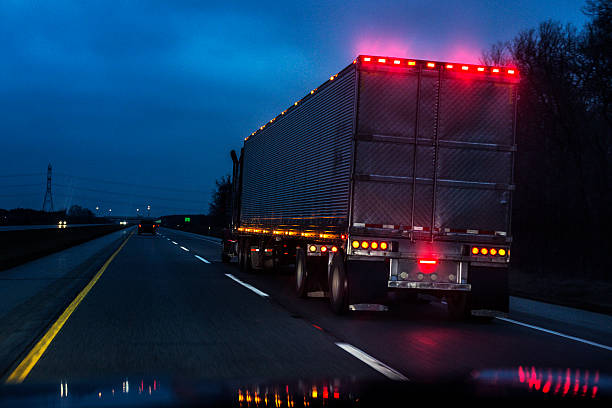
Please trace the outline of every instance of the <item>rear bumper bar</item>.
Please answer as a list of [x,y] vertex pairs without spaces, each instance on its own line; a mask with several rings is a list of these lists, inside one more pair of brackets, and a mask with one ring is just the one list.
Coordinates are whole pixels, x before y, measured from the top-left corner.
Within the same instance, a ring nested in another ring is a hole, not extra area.
[[402,288],[419,289],[442,290],[467,291],[471,291],[471,284],[444,283],[428,282],[421,282],[399,281],[388,281],[388,288]]

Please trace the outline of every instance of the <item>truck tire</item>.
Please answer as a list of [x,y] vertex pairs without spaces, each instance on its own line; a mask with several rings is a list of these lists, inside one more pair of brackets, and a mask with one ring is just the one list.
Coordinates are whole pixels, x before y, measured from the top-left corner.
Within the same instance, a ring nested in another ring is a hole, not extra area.
[[296,293],[299,298],[306,298],[308,293],[308,289],[310,278],[307,268],[305,251],[301,248],[296,249],[295,274],[295,285]]
[[243,240],[239,248],[239,264],[241,272],[251,273],[250,245],[249,240]]
[[344,260],[342,254],[338,252],[333,256],[329,279],[329,293],[330,305],[333,312],[337,314],[343,314],[348,312],[348,303],[349,299],[348,286],[348,280],[345,268]]

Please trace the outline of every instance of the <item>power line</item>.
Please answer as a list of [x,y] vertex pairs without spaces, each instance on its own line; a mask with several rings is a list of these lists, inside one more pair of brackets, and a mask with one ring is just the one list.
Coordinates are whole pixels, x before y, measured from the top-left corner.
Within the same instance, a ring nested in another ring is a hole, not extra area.
[[170,198],[151,196],[150,195],[134,194],[130,192],[116,192],[105,190],[93,189],[82,187],[65,185],[56,183],[55,186],[65,188],[73,188],[71,189],[107,194],[120,195],[130,197],[137,197],[149,199],[155,199],[169,201],[179,201],[195,203],[206,203],[206,200],[193,200],[174,198]]
[[[61,194],[64,198],[68,198],[80,200],[86,200],[94,203],[98,203],[98,205],[111,204],[123,205],[127,206],[136,207],[136,205],[132,202],[110,199],[100,199],[100,197],[90,197],[86,196],[76,195]],[[155,203],[147,203],[153,208],[159,208],[173,210],[180,210],[188,212],[194,212],[196,213],[204,211],[201,209],[188,208],[184,208],[169,206],[158,205]],[[147,204],[143,204],[143,205],[139,207],[146,208]],[[56,196],[57,199],[57,193]]]
[[0,188],[13,188],[32,187],[40,187],[44,184],[42,183],[33,183],[31,184],[26,184],[8,185],[4,185],[0,186]]
[[22,177],[41,176],[47,173],[25,173],[23,174],[12,174],[4,175],[0,174],[0,178],[15,178]]
[[197,190],[179,189],[168,187],[153,186],[141,184],[121,182],[101,179],[89,177],[77,176],[70,175],[65,173],[56,173],[55,174],[60,176],[65,177],[83,180],[94,181],[104,183],[122,185],[133,187],[139,187],[153,189],[172,191],[177,192],[198,193],[202,193],[202,190]]

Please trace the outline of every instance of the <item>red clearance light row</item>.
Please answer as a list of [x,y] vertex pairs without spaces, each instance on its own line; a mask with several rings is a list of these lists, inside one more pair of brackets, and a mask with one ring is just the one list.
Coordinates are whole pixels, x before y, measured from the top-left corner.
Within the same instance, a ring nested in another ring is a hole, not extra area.
[[424,63],[419,61],[393,58],[377,57],[368,57],[361,57],[362,63],[371,63],[394,66],[416,66],[422,64],[429,69],[434,69],[438,66],[442,66],[447,70],[454,71],[473,72],[477,72],[481,73],[488,72],[495,74],[505,73],[509,75],[515,75],[518,73],[515,69],[509,68],[490,67],[461,64],[457,64],[429,62]]

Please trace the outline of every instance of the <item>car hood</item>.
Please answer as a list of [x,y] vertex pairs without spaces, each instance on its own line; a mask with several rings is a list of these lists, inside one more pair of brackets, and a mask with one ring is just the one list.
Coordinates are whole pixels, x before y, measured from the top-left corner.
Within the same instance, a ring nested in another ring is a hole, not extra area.
[[0,388],[0,402],[6,406],[60,406],[64,407],[117,406],[228,406],[247,407],[366,406],[405,405],[417,399],[432,402],[474,400],[547,401],[562,400],[598,402],[609,402],[612,395],[612,378],[606,374],[577,369],[549,369],[530,366],[520,366],[511,368],[476,370],[467,378],[454,378],[432,382],[377,380],[359,380],[352,378],[334,378],[314,380],[277,381],[261,380],[240,381],[236,380],[212,381],[162,377],[125,377],[92,382],[84,381],[58,381],[54,383],[7,385]]

